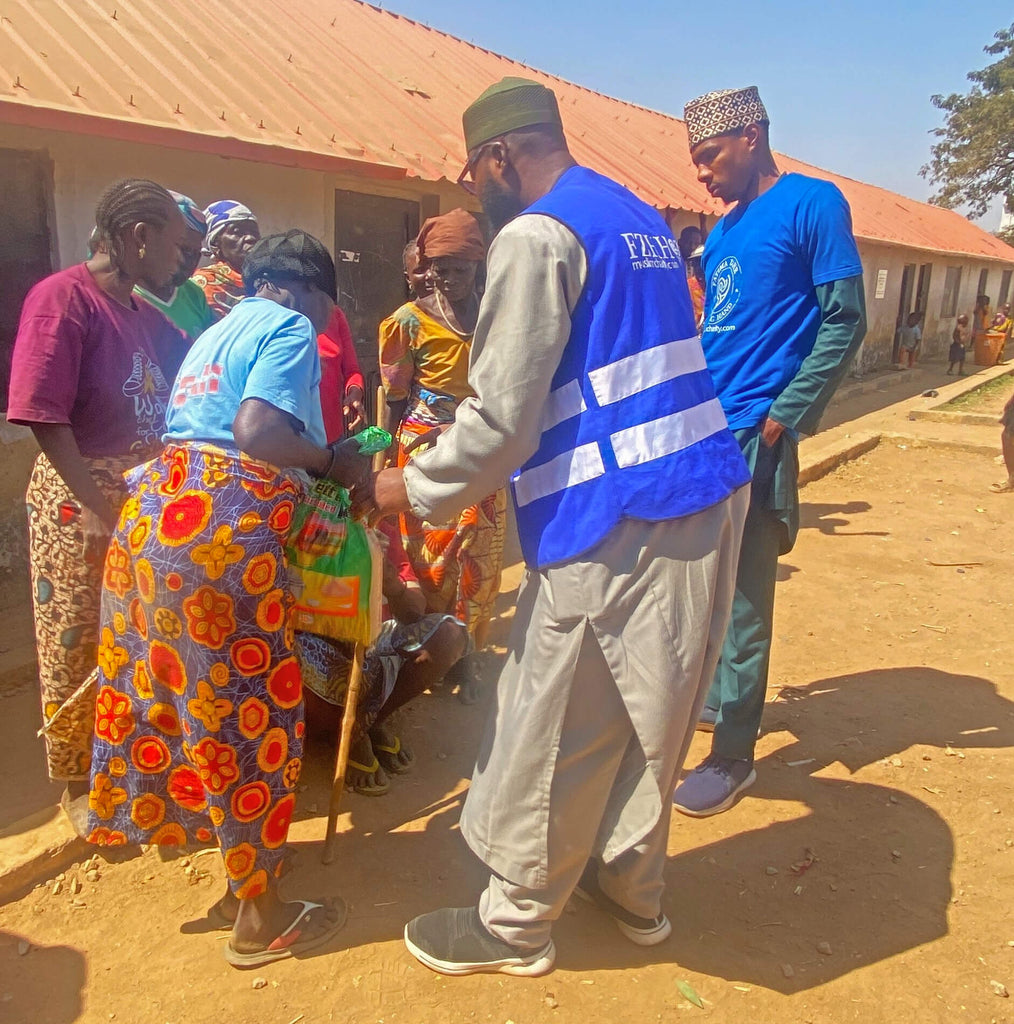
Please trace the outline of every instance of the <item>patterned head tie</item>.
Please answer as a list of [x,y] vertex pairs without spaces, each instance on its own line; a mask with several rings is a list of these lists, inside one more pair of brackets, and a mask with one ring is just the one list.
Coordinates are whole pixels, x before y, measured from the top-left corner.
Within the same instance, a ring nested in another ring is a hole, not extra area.
[[191,198],[174,191],[168,190],[180,211],[188,228],[197,232],[203,237],[207,230],[207,223],[205,215]]
[[204,211],[207,226],[206,245],[210,247],[229,223],[243,221],[252,221],[257,223],[257,219],[250,209],[237,201],[229,200],[220,200],[210,204]]
[[704,140],[728,133],[755,123],[769,124],[769,118],[756,86],[709,92],[685,104],[684,115],[691,149]]

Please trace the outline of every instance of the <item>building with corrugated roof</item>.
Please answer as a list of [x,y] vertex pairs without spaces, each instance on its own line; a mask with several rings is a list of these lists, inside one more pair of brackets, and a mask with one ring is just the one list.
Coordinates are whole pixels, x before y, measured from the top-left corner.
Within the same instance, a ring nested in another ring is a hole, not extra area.
[[[265,232],[299,226],[334,244],[343,302],[365,367],[376,366],[376,324],[404,299],[400,251],[426,216],[476,202],[455,184],[465,158],[460,125],[461,111],[483,88],[507,74],[536,78],[556,90],[574,157],[621,182],[665,214],[676,233],[687,224],[713,225],[723,208],[696,180],[682,120],[603,95],[358,0],[289,0],[283,5],[258,5],[241,18],[197,0],[6,0],[0,23],[0,298],[0,391],[23,293],[41,275],[84,258],[95,202],[105,185],[122,176],[147,176],[206,204],[221,197],[241,200],[255,211]],[[946,348],[956,313],[971,310],[975,294],[986,291],[997,303],[1010,295],[1014,250],[961,216],[779,155],[779,167],[833,180],[849,199],[865,268],[870,330],[857,362],[860,371],[892,359],[898,320],[914,307],[924,310],[927,354]],[[0,480],[0,507],[22,489],[20,472]],[[0,440],[9,456],[22,434],[0,425]],[[672,97],[675,109],[688,97]]]

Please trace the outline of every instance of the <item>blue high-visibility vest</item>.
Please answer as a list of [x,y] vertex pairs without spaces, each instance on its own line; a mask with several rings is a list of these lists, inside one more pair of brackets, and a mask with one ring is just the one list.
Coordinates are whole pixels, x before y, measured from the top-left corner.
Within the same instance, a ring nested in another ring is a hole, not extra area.
[[552,216],[571,230],[584,246],[588,278],[572,315],[572,329],[543,411],[539,449],[511,480],[522,550],[528,565],[540,569],[585,555],[624,518],[658,521],[688,516],[720,502],[751,477],[718,401],[696,332],[684,266],[674,238],[660,215],[619,184],[586,168],[574,167],[563,174],[551,191],[524,212]]

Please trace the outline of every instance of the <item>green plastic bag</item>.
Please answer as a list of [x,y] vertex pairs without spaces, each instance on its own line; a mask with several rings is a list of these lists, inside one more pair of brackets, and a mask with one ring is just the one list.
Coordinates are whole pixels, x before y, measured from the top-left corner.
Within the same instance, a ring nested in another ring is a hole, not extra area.
[[[297,506],[286,545],[290,584],[295,598],[294,628],[337,640],[370,643],[379,632],[381,621],[382,554],[372,532],[351,518],[349,491],[334,481],[317,480],[313,489]],[[361,454],[370,455],[386,450],[391,445],[391,434],[377,427],[369,427],[356,436]]]

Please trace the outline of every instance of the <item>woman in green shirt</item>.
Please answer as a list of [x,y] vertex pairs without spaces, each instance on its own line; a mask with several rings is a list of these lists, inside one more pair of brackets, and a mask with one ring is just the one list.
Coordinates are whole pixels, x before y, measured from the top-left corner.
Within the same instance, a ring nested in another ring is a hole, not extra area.
[[189,197],[170,191],[183,216],[187,228],[185,241],[181,249],[183,260],[177,273],[160,292],[152,292],[140,286],[135,287],[135,293],[161,312],[193,342],[214,322],[214,317],[207,303],[203,290],[191,278],[200,261],[206,230],[206,221],[202,210]]

